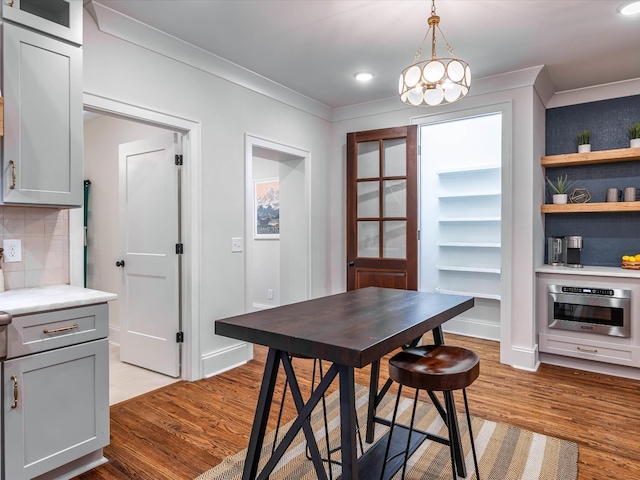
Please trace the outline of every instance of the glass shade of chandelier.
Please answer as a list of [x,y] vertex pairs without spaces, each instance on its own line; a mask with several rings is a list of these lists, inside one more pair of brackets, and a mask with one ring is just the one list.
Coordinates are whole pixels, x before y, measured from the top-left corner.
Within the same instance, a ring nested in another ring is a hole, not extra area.
[[[435,0],[432,1],[431,15],[428,20],[429,27],[421,44],[415,55],[413,63],[402,71],[399,81],[399,93],[402,103],[413,106],[434,106],[450,104],[463,98],[468,94],[471,84],[471,73],[469,65],[464,61],[456,58],[453,49],[444,36],[439,26],[440,17],[436,15]],[[439,31],[447,46],[447,50],[451,57],[447,58],[436,58],[436,29]],[[422,49],[431,32],[431,59],[419,61]]]

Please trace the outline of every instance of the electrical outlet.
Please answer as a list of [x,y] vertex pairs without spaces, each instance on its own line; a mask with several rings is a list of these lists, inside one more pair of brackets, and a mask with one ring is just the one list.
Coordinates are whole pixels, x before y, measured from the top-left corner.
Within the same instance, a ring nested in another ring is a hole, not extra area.
[[17,262],[22,262],[21,239],[3,239],[3,252],[4,260],[6,263]]
[[233,237],[232,240],[232,252],[241,252],[243,251],[243,247],[242,238],[240,237]]
[[269,300],[273,300],[274,298],[274,290],[272,289],[268,289],[267,292],[267,297]]

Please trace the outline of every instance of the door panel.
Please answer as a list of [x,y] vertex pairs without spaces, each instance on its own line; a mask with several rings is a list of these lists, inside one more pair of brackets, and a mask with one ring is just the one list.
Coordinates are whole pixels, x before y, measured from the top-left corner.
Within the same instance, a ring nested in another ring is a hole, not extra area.
[[373,286],[417,290],[417,229],[417,126],[407,126],[347,134],[347,290]]
[[122,294],[119,299],[121,320],[121,361],[136,365],[174,377],[179,376],[179,345],[176,341],[176,334],[180,328],[179,291],[179,257],[176,253],[176,245],[179,241],[179,204],[178,197],[179,171],[175,163],[177,145],[174,133],[149,139],[120,145],[120,243],[124,261]]

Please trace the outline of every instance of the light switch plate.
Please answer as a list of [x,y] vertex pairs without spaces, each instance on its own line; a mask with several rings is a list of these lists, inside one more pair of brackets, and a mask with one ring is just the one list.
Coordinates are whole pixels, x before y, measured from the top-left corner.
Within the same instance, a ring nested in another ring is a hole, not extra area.
[[232,240],[232,252],[242,252],[243,250],[243,239],[240,237],[233,237]]
[[19,239],[3,239],[3,252],[4,262],[7,263],[18,262],[22,261],[21,240]]

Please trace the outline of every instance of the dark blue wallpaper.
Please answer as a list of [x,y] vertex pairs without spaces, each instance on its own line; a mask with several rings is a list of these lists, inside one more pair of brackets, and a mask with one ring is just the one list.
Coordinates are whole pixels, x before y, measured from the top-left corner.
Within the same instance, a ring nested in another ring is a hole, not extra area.
[[[629,147],[627,128],[640,120],[640,95],[626,97],[546,110],[546,155],[553,155],[577,152],[577,132],[588,128],[591,132],[591,151],[615,149]],[[622,255],[640,253],[640,212],[625,213],[545,214],[545,236],[583,235],[583,247],[581,261],[584,265],[605,266],[620,266]],[[591,202],[604,202],[607,188],[615,187],[621,190],[632,186],[640,189],[640,161],[589,166],[546,168],[546,175],[553,180],[560,176],[568,175],[569,179],[578,182],[571,188],[587,188],[591,196]],[[547,202],[551,203],[551,193],[547,187]]]

